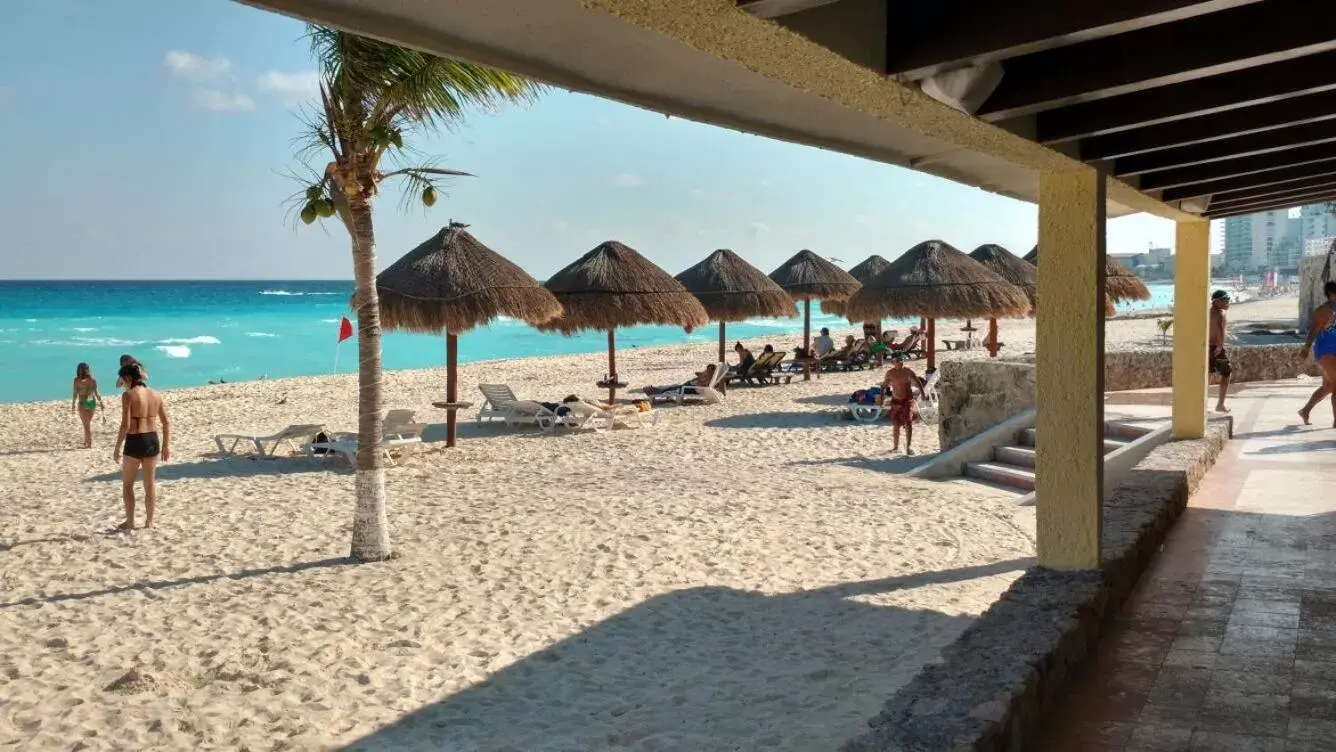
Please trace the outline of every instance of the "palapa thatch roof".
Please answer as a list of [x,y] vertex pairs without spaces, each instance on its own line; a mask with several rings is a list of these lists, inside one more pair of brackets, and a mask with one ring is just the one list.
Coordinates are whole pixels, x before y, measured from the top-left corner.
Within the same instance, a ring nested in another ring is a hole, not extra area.
[[924,316],[932,318],[1008,317],[1025,315],[1030,309],[1030,301],[1024,292],[965,254],[940,240],[930,240],[915,246],[898,258],[846,302],[846,314],[850,321],[895,317]]
[[[861,284],[865,284],[890,265],[889,261],[877,254],[873,254],[863,261],[851,268],[848,272]],[[821,302],[820,308],[823,313],[834,315],[844,315],[844,301],[826,300]]]
[[561,314],[561,307],[553,295],[519,267],[485,246],[464,229],[467,225],[451,223],[379,274],[376,280],[382,324],[385,328],[427,333],[445,332],[460,334],[502,315],[536,324],[546,323]]
[[[1142,301],[1151,299],[1151,293],[1142,280],[1123,264],[1115,259],[1106,255],[1105,284],[1105,292],[1109,299],[1105,308],[1112,311],[1112,303],[1126,301]],[[1038,245],[1023,259],[1037,266],[1038,260]]]
[[1000,245],[992,244],[984,244],[975,249],[969,255],[1011,284],[1021,289],[1029,297],[1032,313],[1037,299],[1037,266],[1025,261]]
[[797,310],[791,297],[765,274],[729,249],[718,249],[705,259],[677,275],[676,279],[701,302],[712,321],[734,322],[756,317],[796,317]]
[[543,284],[560,302],[564,310],[562,315],[538,328],[570,334],[582,330],[608,330],[641,324],[655,324],[686,327],[702,326],[708,322],[708,317],[700,302],[678,281],[631,248],[617,241],[605,241],[554,275]]
[[846,271],[809,250],[801,250],[768,276],[796,300],[845,300],[857,290],[861,283]]

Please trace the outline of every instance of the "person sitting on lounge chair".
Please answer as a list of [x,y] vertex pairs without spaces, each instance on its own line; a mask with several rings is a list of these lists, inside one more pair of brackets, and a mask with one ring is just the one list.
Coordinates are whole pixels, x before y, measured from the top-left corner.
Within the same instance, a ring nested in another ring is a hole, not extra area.
[[831,351],[827,353],[820,358],[823,363],[834,362],[848,358],[853,351],[857,344],[857,339],[852,335],[848,335],[846,339],[845,343],[840,349]]
[[833,340],[830,336],[830,332],[828,328],[824,327],[820,329],[820,334],[812,340],[812,350],[816,358],[824,358],[826,355],[835,350],[835,345]]
[[662,386],[647,386],[642,391],[647,395],[655,395],[678,390],[684,387],[708,387],[714,382],[716,364],[708,364],[704,370],[696,373],[694,378],[681,384]]
[[737,365],[730,367],[730,373],[737,376],[745,377],[755,363],[756,359],[751,352],[741,342],[737,342],[733,348],[739,360]]

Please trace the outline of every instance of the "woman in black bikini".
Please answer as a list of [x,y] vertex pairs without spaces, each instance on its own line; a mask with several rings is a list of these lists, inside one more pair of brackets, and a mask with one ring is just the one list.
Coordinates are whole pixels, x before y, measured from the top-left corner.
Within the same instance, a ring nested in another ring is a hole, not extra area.
[[82,423],[85,449],[92,448],[91,422],[96,410],[104,408],[103,401],[99,393],[96,380],[92,377],[90,368],[87,363],[79,363],[76,368],[76,375],[73,382],[72,397],[72,411],[77,412]]
[[[120,528],[127,530],[134,528],[134,482],[141,469],[146,513],[145,527],[153,528],[156,500],[155,474],[160,455],[162,461],[170,461],[170,424],[163,397],[147,387],[144,374],[138,365],[126,365],[121,368],[118,375],[128,388],[122,397],[122,417],[113,458],[122,465],[122,485],[125,519]],[[157,430],[160,422],[162,431],[161,442]]]

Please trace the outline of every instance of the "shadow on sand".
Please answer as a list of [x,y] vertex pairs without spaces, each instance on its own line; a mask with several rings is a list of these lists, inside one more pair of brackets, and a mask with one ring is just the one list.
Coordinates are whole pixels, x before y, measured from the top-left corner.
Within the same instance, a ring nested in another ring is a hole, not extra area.
[[0,609],[44,603],[51,604],[69,601],[80,601],[135,590],[146,590],[150,591],[199,584],[205,584],[225,579],[241,580],[275,574],[295,573],[312,569],[341,566],[358,563],[354,558],[342,557],[283,565],[169,580],[151,580],[77,593],[69,593],[27,598],[11,602],[0,603]]
[[[742,429],[767,428],[812,429],[827,429],[854,424],[850,421],[844,420],[838,414],[831,412],[791,411],[774,411],[768,412],[740,414],[713,419],[704,422],[705,426],[717,428]],[[885,426],[889,427],[889,423],[884,423]]]
[[[270,476],[337,471],[351,472],[347,463],[338,458],[322,459],[288,458],[261,459],[245,457],[213,457],[194,461],[161,463],[157,466],[156,476],[159,481],[187,479],[205,479],[209,478]],[[86,482],[102,482],[119,481],[121,477],[120,469],[87,478]]]
[[1019,559],[987,565],[839,585],[774,596],[722,587],[700,587],[657,596],[512,664],[486,681],[409,714],[346,747],[350,750],[428,749],[650,749],[731,750],[780,746],[793,749],[831,749],[860,731],[897,685],[905,683],[973,619],[935,612],[869,604],[852,598],[930,585],[959,582],[1031,567],[1033,560]]
[[877,472],[895,474],[902,474],[919,466],[936,456],[934,453],[914,456],[890,456],[882,458],[860,456],[814,460],[797,460],[785,464],[791,466],[819,466],[840,465]]

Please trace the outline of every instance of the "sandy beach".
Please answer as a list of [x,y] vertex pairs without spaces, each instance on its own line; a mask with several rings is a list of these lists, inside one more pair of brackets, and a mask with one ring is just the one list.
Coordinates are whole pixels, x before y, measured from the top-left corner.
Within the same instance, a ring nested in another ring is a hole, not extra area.
[[[640,430],[577,434],[461,424],[459,448],[433,444],[387,474],[392,537],[402,558],[368,566],[346,561],[352,506],[352,476],[339,465],[299,459],[217,459],[210,437],[217,432],[268,432],[292,423],[324,422],[337,431],[355,427],[355,378],[348,376],[267,381],[167,392],[176,434],[173,461],[160,470],[159,529],[108,535],[120,516],[118,467],[111,462],[116,417],[95,425],[95,450],[79,450],[79,427],[66,402],[0,406],[0,470],[11,492],[0,513],[0,744],[23,749],[230,749],[643,750],[829,749],[861,730],[880,705],[997,598],[1033,557],[1033,510],[970,486],[921,481],[894,474],[909,462],[891,451],[890,426],[844,422],[837,415],[849,393],[880,380],[877,372],[851,372],[771,387],[733,389],[721,405],[664,408],[658,425]],[[509,382],[523,398],[598,397],[593,382],[607,370],[601,355],[477,363],[461,368],[460,395],[476,402],[478,382]],[[679,382],[711,359],[712,346],[621,350],[618,369],[634,386]],[[413,409],[423,422],[442,423],[443,370],[388,373],[386,406]],[[1111,320],[1106,336],[1110,350],[1161,346],[1155,320]],[[1294,319],[1293,297],[1235,306],[1233,321]],[[1033,321],[1002,322],[1007,355],[1033,351]],[[920,453],[937,450],[935,428],[925,426],[914,438]],[[987,357],[979,349],[941,357]],[[941,321],[938,337],[961,324]]]

